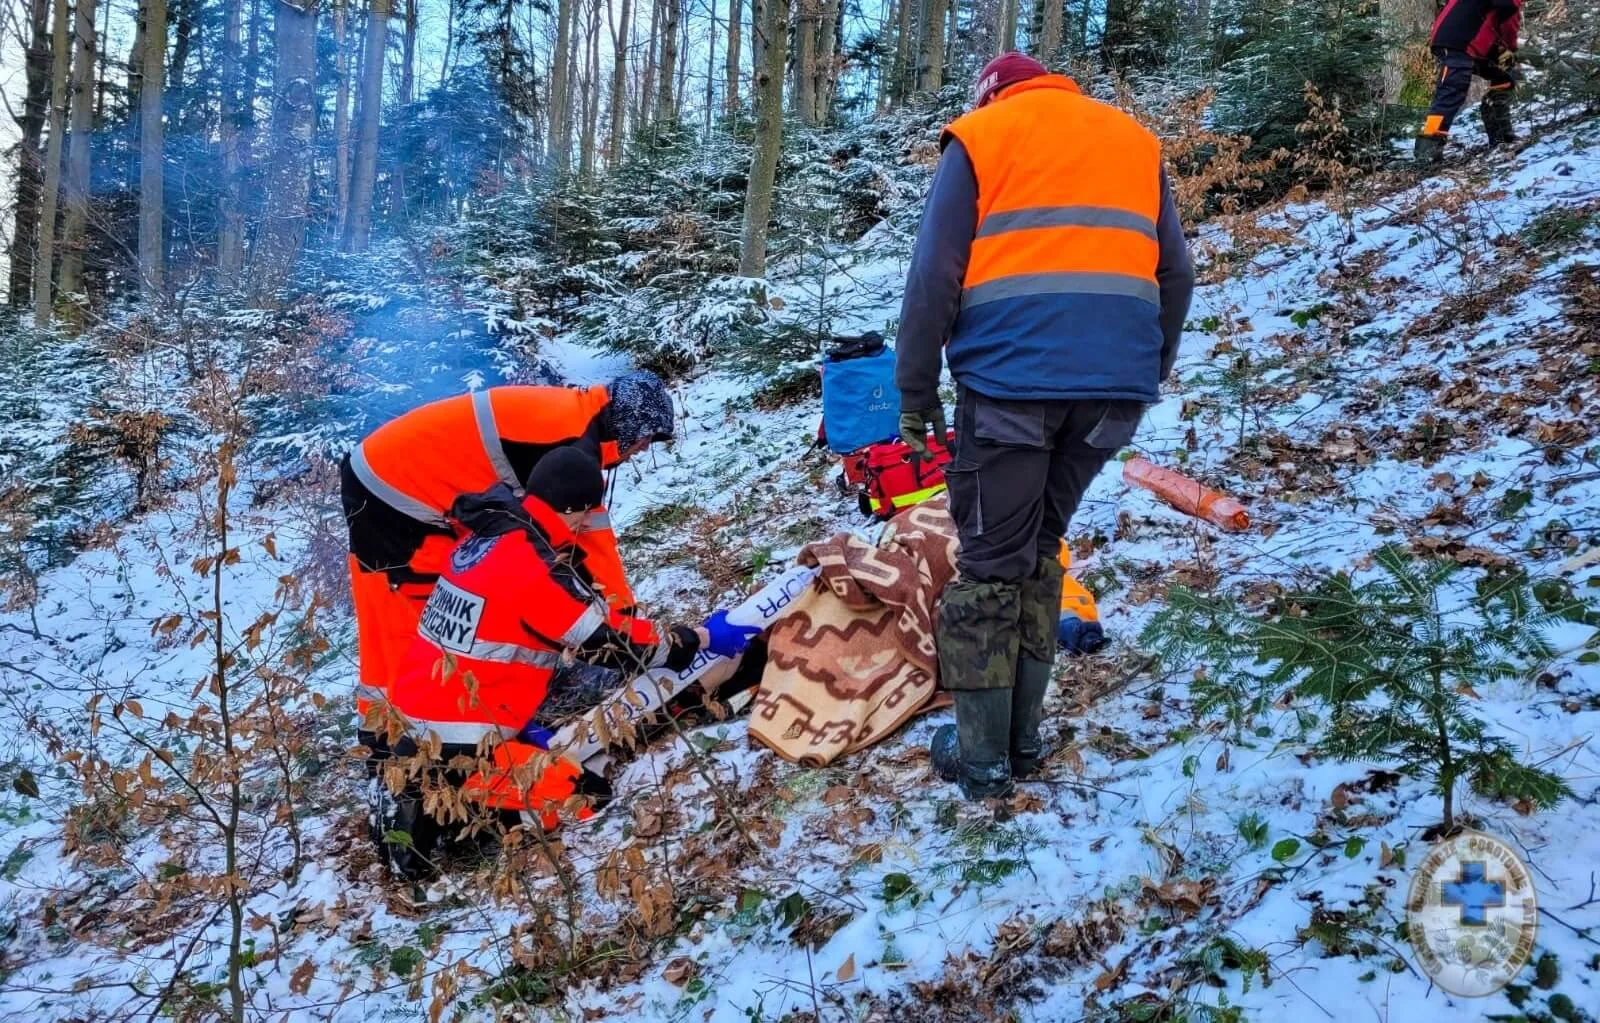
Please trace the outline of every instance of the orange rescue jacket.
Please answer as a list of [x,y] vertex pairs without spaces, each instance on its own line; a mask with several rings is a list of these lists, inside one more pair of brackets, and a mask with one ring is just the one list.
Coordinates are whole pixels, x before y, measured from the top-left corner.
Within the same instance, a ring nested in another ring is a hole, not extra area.
[[[533,465],[552,448],[573,444],[586,448],[607,470],[620,464],[620,453],[603,414],[610,400],[605,387],[576,388],[512,385],[481,390],[427,404],[380,426],[348,455],[345,512],[350,524],[351,550],[364,570],[389,572],[392,581],[436,578],[461,531],[453,526],[449,513],[459,496],[480,493],[501,482],[519,491]],[[636,603],[626,579],[609,519],[602,508],[577,542],[586,551],[589,570],[613,607],[628,608]]]

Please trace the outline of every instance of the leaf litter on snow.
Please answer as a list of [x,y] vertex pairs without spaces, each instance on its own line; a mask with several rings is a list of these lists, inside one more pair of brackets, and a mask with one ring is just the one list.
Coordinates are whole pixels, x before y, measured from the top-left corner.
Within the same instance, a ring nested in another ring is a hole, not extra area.
[[[1246,606],[1265,607],[1321,570],[1372,571],[1372,551],[1391,540],[1475,566],[1566,572],[1578,588],[1595,581],[1600,475],[1595,422],[1600,306],[1593,227],[1572,235],[1551,211],[1592,209],[1600,188],[1594,163],[1570,159],[1570,136],[1553,135],[1485,183],[1432,179],[1357,209],[1351,222],[1315,202],[1296,205],[1224,266],[1228,238],[1208,232],[1219,270],[1197,297],[1173,393],[1149,412],[1134,447],[1245,499],[1262,527],[1238,536],[1216,534],[1103,473],[1072,526],[1080,574],[1097,588],[1114,653],[1064,665],[1048,723],[1057,745],[1044,777],[1002,805],[966,807],[930,775],[924,750],[940,715],[822,771],[805,771],[747,747],[742,720],[721,721],[641,754],[617,778],[618,804],[592,824],[568,828],[556,849],[518,848],[516,880],[576,919],[530,918],[473,892],[484,875],[438,884],[419,901],[382,878],[353,816],[355,782],[334,770],[305,828],[314,866],[252,897],[247,921],[258,956],[251,987],[260,1006],[332,1021],[435,1009],[477,1020],[518,1001],[589,1018],[744,1020],[790,1013],[872,1017],[915,998],[926,1017],[1067,1019],[1227,1001],[1260,1020],[1371,1012],[1383,1019],[1483,1018],[1554,1004],[1553,993],[1592,991],[1600,906],[1592,897],[1600,678],[1578,629],[1532,692],[1513,684],[1470,694],[1476,713],[1571,782],[1576,795],[1555,812],[1531,813],[1463,794],[1484,829],[1511,838],[1533,866],[1544,905],[1537,973],[1498,997],[1466,1003],[1429,988],[1399,936],[1406,887],[1438,800],[1393,764],[1343,763],[1310,755],[1301,739],[1306,706],[1280,700],[1240,735],[1196,713],[1192,670],[1153,665],[1133,641],[1173,586],[1242,593]],[[862,524],[805,447],[815,431],[817,403],[751,409],[744,378],[708,372],[679,388],[686,427],[678,448],[622,475],[614,508],[649,606],[690,617],[744,590],[807,541]],[[87,1016],[114,1006],[103,985],[164,978],[172,959],[126,957],[83,924],[115,913],[125,885],[60,852],[58,811],[11,827],[0,843],[2,913],[41,932],[23,944],[0,937],[6,1005],[52,975],[61,1014]],[[39,580],[48,634],[77,636],[69,653],[31,639],[14,656],[68,692],[87,663],[119,673],[146,715],[175,706],[196,669],[133,595],[156,588],[164,536],[85,556]],[[851,323],[866,328],[892,319],[902,259],[872,257],[883,239],[870,232],[851,258]],[[43,749],[3,810],[68,796]],[[307,541],[280,529],[252,584],[270,595],[280,558],[293,563]],[[560,335],[553,356],[579,374],[610,370],[580,339]],[[336,704],[350,678],[349,648],[316,676]],[[504,332],[504,307],[487,286],[472,299],[490,333]],[[806,305],[806,284],[778,279],[775,316]],[[136,842],[135,864],[158,875],[168,851]],[[188,968],[195,984],[215,984],[218,961],[208,952]],[[379,313],[385,305],[349,291],[348,309]],[[75,706],[63,697],[45,708],[69,717]],[[37,893],[61,893],[46,913]]]

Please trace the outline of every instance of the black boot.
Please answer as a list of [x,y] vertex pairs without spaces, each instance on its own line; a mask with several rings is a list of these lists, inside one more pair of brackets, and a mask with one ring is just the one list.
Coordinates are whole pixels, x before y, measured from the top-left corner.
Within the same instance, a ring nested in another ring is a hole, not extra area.
[[1036,774],[1048,753],[1040,737],[1040,727],[1044,702],[1052,677],[1053,665],[1024,655],[1019,660],[1016,684],[1013,690],[1009,747],[1012,775],[1017,778],[1026,778]]
[[1512,145],[1518,140],[1512,125],[1509,93],[1504,91],[1492,91],[1486,96],[1481,105],[1480,112],[1490,146]]
[[953,691],[958,724],[943,726],[937,730],[930,745],[930,757],[934,770],[943,780],[958,782],[968,800],[1007,796],[1014,790],[1008,752],[1011,725],[1012,690],[995,688]]
[[1415,143],[1414,152],[1414,158],[1417,163],[1429,166],[1439,165],[1442,161],[1448,136],[1440,134],[1418,136]]
[[939,611],[938,648],[942,686],[953,694],[958,724],[938,729],[930,749],[936,771],[947,780],[957,780],[968,799],[1009,794],[1012,787],[1008,754],[1012,695],[1019,644],[1018,616],[1022,588],[1016,583],[982,582],[958,577],[944,592]]

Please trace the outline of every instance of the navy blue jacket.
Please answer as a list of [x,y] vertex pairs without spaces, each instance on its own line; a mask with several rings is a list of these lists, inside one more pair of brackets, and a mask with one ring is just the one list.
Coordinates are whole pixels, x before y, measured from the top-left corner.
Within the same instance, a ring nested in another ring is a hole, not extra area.
[[[931,186],[911,260],[896,340],[896,378],[904,410],[923,411],[937,406],[942,351],[956,326],[965,276],[978,221],[978,187],[972,164],[960,140],[949,137]],[[990,398],[1041,399],[1128,397],[1149,402],[1157,401],[1159,381],[1139,365],[1096,364],[1095,384],[1074,380],[1073,359],[1064,354],[1062,360],[1008,367],[1005,380],[963,381],[960,364],[952,361],[952,376]],[[1171,189],[1163,170],[1161,211],[1157,223],[1159,254],[1156,275],[1160,290],[1160,380],[1170,374],[1193,290],[1194,271]]]

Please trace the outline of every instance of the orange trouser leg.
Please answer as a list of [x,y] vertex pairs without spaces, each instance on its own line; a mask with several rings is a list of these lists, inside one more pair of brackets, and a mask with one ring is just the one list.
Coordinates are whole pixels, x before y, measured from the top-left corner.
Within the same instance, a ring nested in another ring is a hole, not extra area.
[[374,700],[386,697],[388,686],[416,635],[423,607],[431,588],[420,584],[392,588],[386,574],[363,571],[352,555],[349,560],[352,594],[357,626],[358,666],[357,711],[364,717]]
[[[535,757],[549,754],[532,745],[514,740],[499,743],[492,752],[494,767],[491,773],[478,772],[469,777],[463,787],[463,793],[495,809],[519,811],[526,817],[537,815],[544,828],[550,830],[559,826],[559,810],[577,791],[580,768],[566,759],[557,758],[535,778],[527,778],[527,772],[518,770]],[[586,807],[576,815],[581,821],[593,816],[593,811]]]

